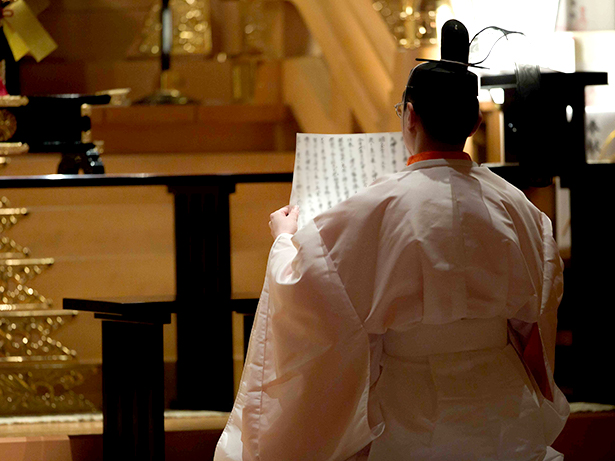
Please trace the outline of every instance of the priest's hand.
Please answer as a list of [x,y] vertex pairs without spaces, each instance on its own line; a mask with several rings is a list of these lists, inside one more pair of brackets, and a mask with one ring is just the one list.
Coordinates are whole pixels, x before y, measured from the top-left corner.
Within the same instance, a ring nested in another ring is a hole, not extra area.
[[278,237],[281,233],[296,234],[298,227],[297,223],[299,212],[299,206],[293,206],[288,205],[270,214],[269,226],[271,230],[271,233],[274,239]]

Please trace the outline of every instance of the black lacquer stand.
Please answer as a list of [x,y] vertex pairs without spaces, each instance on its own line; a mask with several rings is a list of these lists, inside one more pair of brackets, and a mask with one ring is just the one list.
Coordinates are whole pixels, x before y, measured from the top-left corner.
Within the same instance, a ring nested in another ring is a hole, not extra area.
[[[0,177],[0,188],[108,187],[135,186],[166,186],[175,198],[176,293],[178,357],[177,364],[177,391],[178,399],[174,406],[181,409],[229,411],[232,407],[233,396],[232,324],[229,202],[229,197],[238,183],[271,183],[292,181],[292,173],[266,173],[258,174],[174,175],[139,174],[117,175],[65,175]],[[203,368],[215,375],[215,379],[201,379]],[[74,283],[88,283],[77,279]]]
[[232,322],[230,306],[231,290],[229,195],[235,191],[235,183],[230,183],[214,187],[182,186],[168,186],[175,199],[176,273],[178,304],[180,310],[177,316],[177,389],[178,401],[173,405],[179,408],[196,408],[225,411],[232,406],[233,399],[232,384],[227,378],[233,376],[232,364],[227,354],[208,354],[207,367],[217,371],[226,384],[213,394],[203,390],[210,386],[201,379],[195,379],[195,369],[204,365],[203,355],[205,350],[217,350],[232,351],[232,338],[228,329]]
[[[562,187],[570,189],[571,243],[570,261],[564,272],[564,296],[558,314],[559,326],[572,332],[572,351],[565,361],[556,360],[556,381],[565,366],[565,373],[572,384],[572,400],[615,404],[609,359],[615,352],[612,333],[615,316],[613,302],[611,266],[615,258],[615,246],[610,243],[613,209],[610,203],[614,193],[615,164],[588,164],[585,149],[585,86],[607,84],[607,74],[603,72],[560,73],[552,72],[541,74],[540,90],[534,103],[527,106],[515,103],[515,76],[484,77],[481,84],[485,88],[504,88],[507,100],[504,106],[505,144],[507,152],[514,151],[518,158],[518,165],[496,166],[491,169],[520,188],[537,185],[535,180],[549,184],[554,176],[560,176]],[[532,122],[525,134],[516,127],[524,119]]]
[[73,299],[64,299],[63,308],[95,313],[95,318],[102,320],[103,398],[103,457],[105,461],[133,460],[138,461],[164,461],[165,454],[163,325],[171,322],[171,313],[176,310],[174,297],[165,298]]

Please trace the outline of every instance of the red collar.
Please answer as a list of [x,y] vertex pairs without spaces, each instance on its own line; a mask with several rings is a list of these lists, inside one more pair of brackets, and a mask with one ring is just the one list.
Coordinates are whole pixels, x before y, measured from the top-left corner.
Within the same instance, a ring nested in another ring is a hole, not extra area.
[[407,166],[417,162],[425,160],[439,159],[460,160],[471,160],[471,157],[467,153],[460,151],[429,151],[425,152],[422,152],[418,154],[410,156],[408,159]]

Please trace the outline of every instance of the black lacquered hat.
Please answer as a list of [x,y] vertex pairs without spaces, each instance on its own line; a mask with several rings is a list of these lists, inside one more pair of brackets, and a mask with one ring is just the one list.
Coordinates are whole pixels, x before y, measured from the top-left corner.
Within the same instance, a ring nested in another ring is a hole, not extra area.
[[[417,58],[417,61],[424,61],[411,71],[405,92],[404,102],[411,101],[415,102],[425,96],[439,94],[445,97],[454,97],[464,99],[478,97],[478,76],[468,69],[473,68],[485,69],[481,64],[487,59],[498,41],[512,34],[524,35],[520,32],[507,30],[496,26],[485,27],[470,40],[467,29],[459,20],[451,19],[444,24],[441,31],[441,60],[434,60]],[[472,44],[484,31],[493,30],[501,34],[493,43],[484,59],[478,62],[469,63],[469,52]]]
[[460,97],[478,97],[478,78],[476,74],[470,71],[468,67],[481,67],[474,64],[469,64],[469,56],[470,42],[467,29],[460,21],[452,19],[448,21],[443,25],[441,33],[441,60],[417,59],[424,62],[413,69],[410,74],[406,88],[405,101],[417,101],[423,96],[431,95],[435,92],[443,92],[447,94],[454,94]]

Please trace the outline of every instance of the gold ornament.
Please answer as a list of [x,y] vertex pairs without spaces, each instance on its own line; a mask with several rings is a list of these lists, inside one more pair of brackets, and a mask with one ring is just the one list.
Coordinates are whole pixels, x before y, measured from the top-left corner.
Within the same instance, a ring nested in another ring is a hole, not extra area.
[[417,48],[424,45],[436,45],[438,39],[437,20],[438,12],[440,7],[444,6],[448,8],[452,11],[449,0],[377,0],[372,3],[374,9],[380,13],[387,24],[391,32],[395,37],[399,45],[405,48]]
[[10,140],[15,133],[17,129],[17,122],[16,118],[13,113],[8,110],[4,109],[0,109],[0,142],[4,142]]
[[[210,21],[210,12],[209,0],[170,0],[169,5],[172,11],[173,23],[173,39],[172,54],[176,55],[183,54],[207,54],[211,53],[212,43]],[[152,7],[146,20],[142,32],[142,39],[138,50],[143,54],[150,55],[160,55],[161,25],[160,19],[161,5],[158,0]]]
[[54,364],[0,364],[0,415],[12,416],[20,415],[97,412],[97,408],[82,395],[77,393],[73,389],[83,383],[87,377],[96,373],[96,369],[92,366],[64,363]]

